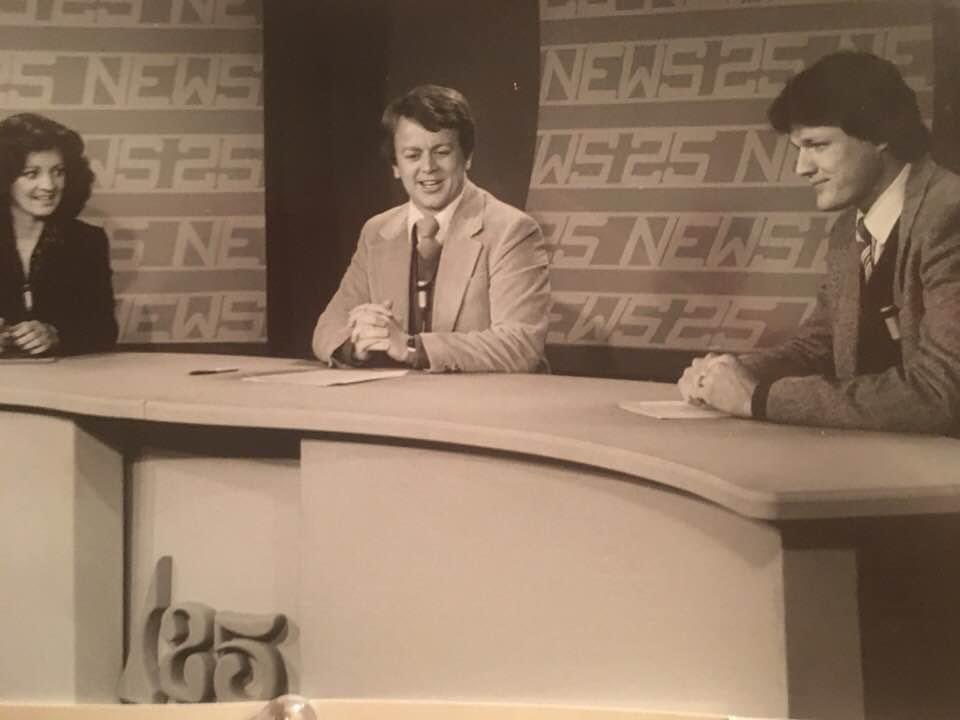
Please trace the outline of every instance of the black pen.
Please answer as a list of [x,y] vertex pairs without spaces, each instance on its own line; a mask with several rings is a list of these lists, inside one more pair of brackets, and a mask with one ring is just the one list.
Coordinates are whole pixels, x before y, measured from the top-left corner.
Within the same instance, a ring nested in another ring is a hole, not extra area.
[[189,371],[188,375],[203,375],[227,373],[240,371],[238,367],[221,367],[220,368],[198,369]]

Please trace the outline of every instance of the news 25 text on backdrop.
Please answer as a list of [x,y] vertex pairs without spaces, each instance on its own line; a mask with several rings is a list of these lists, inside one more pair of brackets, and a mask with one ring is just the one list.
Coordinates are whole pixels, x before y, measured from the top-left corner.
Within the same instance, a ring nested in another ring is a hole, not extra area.
[[121,343],[265,342],[265,265],[261,0],[0,0],[0,106],[4,114],[27,111],[43,113],[81,132],[98,181],[83,219],[105,226],[110,238]]
[[[926,3],[774,0],[541,0],[541,78],[539,132],[527,208],[541,221],[550,244],[555,302],[549,340],[554,344],[649,348],[749,350],[788,336],[811,308],[833,216],[815,211],[811,191],[793,173],[794,156],[787,142],[766,128],[765,109],[788,76],[827,52],[845,47],[869,50],[895,61],[918,94],[925,114],[931,112],[933,73],[930,18]],[[262,342],[265,338],[265,272],[261,0],[0,0],[0,99],[5,112],[42,111],[84,134],[99,182],[84,217],[104,225],[111,235],[122,342]]]
[[846,47],[870,51],[896,63],[919,97],[921,108],[929,120],[932,104],[933,68],[929,8],[926,3],[772,0],[541,0],[541,80],[538,136],[527,207],[542,225],[551,247],[554,304],[548,342],[563,345],[744,351],[776,343],[790,334],[812,308],[826,253],[826,236],[835,216],[815,211],[813,192],[794,172],[795,154],[787,141],[768,128],[765,111],[788,77],[823,55]]

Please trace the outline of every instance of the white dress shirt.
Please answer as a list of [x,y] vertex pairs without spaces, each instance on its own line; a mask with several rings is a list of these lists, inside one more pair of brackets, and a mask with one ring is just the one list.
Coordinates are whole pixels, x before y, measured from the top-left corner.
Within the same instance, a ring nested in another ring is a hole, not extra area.
[[902,212],[904,206],[906,183],[911,167],[908,162],[901,170],[891,183],[880,195],[866,213],[857,212],[857,221],[863,218],[866,227],[873,239],[872,247],[874,265],[878,262],[888,239]]

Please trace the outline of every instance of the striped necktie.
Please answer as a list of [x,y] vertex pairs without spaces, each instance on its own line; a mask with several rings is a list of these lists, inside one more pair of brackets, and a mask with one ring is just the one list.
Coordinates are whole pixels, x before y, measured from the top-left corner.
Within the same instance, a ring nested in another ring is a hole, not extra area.
[[436,274],[442,247],[437,238],[439,223],[433,215],[426,214],[415,223],[413,235],[416,251],[416,262],[413,269],[416,281],[415,294],[415,303],[411,315],[413,329],[411,333],[429,332],[432,327],[432,307],[433,281]]
[[433,215],[426,214],[416,222],[417,238],[418,270],[418,280],[422,283],[428,284],[432,281],[437,269],[441,247],[437,237],[439,230],[439,223]]
[[863,268],[865,281],[869,281],[871,275],[874,267],[873,250],[874,239],[866,227],[863,216],[857,221],[856,232],[856,240],[858,244],[861,264]]

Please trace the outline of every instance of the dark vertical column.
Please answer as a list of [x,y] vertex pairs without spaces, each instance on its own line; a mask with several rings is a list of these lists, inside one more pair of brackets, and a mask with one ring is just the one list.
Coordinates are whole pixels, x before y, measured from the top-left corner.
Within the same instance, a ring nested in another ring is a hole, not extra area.
[[[392,0],[393,26],[389,60],[390,72],[387,90],[391,98],[416,85],[428,83],[450,86],[460,90],[470,101],[477,123],[477,144],[470,176],[474,181],[506,202],[522,208],[526,200],[536,138],[540,65],[539,38],[539,10],[537,0],[493,0],[452,2],[448,0]],[[393,197],[403,199],[399,187],[393,186]]]
[[310,338],[316,317],[334,293],[354,248],[359,231],[366,218],[407,199],[392,179],[389,166],[378,154],[380,115],[388,99],[417,84],[436,83],[457,87],[470,99],[478,122],[478,142],[471,178],[504,200],[522,208],[527,194],[537,126],[539,67],[539,17],[537,0],[485,0],[481,2],[438,0],[281,0],[264,3],[264,35],[268,336],[273,355],[310,356]]
[[309,357],[312,329],[318,315],[335,290],[352,253],[363,220],[386,207],[389,175],[378,156],[379,118],[384,103],[389,37],[389,0],[286,0],[264,3],[265,136],[268,333],[271,354]]
[[934,154],[939,163],[960,173],[960,41],[960,4],[947,0],[938,0],[934,5],[933,23],[935,77],[933,133]]
[[956,681],[960,650],[960,569],[955,558],[960,539],[960,518],[954,514],[791,521],[779,524],[783,534],[785,610],[790,716],[837,720],[861,717],[870,720],[918,719],[951,720],[960,714],[960,684]]
[[960,573],[955,550],[960,544],[960,517],[946,514],[861,520],[854,523],[858,530],[858,574],[865,699],[865,717],[870,718],[922,718],[932,720],[946,720],[960,716],[960,685],[957,681],[957,668],[960,661]]

